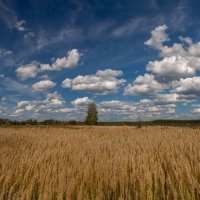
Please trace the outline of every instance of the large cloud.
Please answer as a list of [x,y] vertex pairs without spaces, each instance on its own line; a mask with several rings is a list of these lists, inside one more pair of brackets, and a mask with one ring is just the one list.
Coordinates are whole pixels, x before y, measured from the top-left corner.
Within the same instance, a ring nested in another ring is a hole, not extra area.
[[125,87],[124,94],[127,95],[153,95],[157,92],[161,91],[164,87],[164,85],[160,83],[155,80],[153,75],[147,74],[143,75],[145,76],[139,76],[134,80],[132,84],[129,84],[129,85]]
[[99,70],[94,74],[83,76],[80,75],[76,77],[73,79],[68,79],[70,78],[65,79],[62,83],[62,87],[65,88],[70,88],[75,91],[85,91],[94,93],[100,95],[112,94],[117,92],[119,85],[123,84],[126,81],[123,79],[118,79],[117,77],[122,75],[124,73],[121,71],[114,70],[108,69],[104,70]]
[[190,54],[190,55],[198,57],[200,56],[200,42],[196,43],[191,43],[188,49],[188,51]]
[[83,98],[78,98],[72,101],[71,102],[72,105],[76,107],[79,106],[85,106],[92,102],[92,100],[87,97],[81,97]]
[[17,68],[16,72],[18,77],[22,80],[25,80],[29,78],[35,78],[37,76],[38,72],[38,63],[34,62],[33,63],[25,65],[23,65],[18,68]]
[[152,32],[151,30],[151,38],[145,42],[146,45],[154,48],[158,49],[162,48],[163,42],[165,42],[169,40],[168,36],[165,32],[168,27],[165,25],[160,26],[156,27]]
[[43,90],[52,88],[56,86],[56,84],[50,80],[43,80],[38,82],[34,84],[33,84],[32,88],[37,91],[43,91]]
[[57,58],[53,64],[52,65],[52,69],[55,70],[61,70],[63,68],[68,68],[72,67],[77,66],[78,63],[81,55],[80,54],[77,49],[73,49],[70,51],[68,51],[67,55],[65,57],[61,58]]
[[200,111],[200,108],[197,108],[192,111],[194,113],[198,113],[199,115]]
[[47,94],[47,96],[45,100],[42,102],[47,106],[52,107],[57,106],[55,107],[60,106],[62,106],[65,102],[62,97],[61,95],[56,92],[52,93]]
[[194,77],[192,78],[180,79],[180,81],[177,81],[173,83],[173,88],[174,88],[176,92],[188,95],[195,95],[200,96],[200,77]]
[[164,81],[176,80],[180,78],[189,77],[191,77],[195,75],[195,70],[190,64],[189,60],[186,59],[180,56],[174,56],[170,57],[167,57],[160,61],[154,61],[153,63],[151,60],[147,66],[147,70],[152,72],[154,73]]
[[40,64],[40,71],[53,71],[52,67],[48,64]]
[[197,99],[196,98],[189,96],[187,96],[175,93],[171,93],[167,94],[157,94],[153,102],[156,104],[164,105],[166,104],[181,103],[188,103],[193,101]]
[[22,80],[25,80],[29,78],[34,78],[36,77],[38,73],[40,73],[44,71],[52,71],[59,70],[63,69],[77,66],[80,59],[81,55],[77,49],[73,49],[69,51],[68,51],[67,55],[62,58],[57,58],[51,65],[49,64],[45,64],[37,62],[33,62],[29,64],[23,65],[16,69],[17,76]]

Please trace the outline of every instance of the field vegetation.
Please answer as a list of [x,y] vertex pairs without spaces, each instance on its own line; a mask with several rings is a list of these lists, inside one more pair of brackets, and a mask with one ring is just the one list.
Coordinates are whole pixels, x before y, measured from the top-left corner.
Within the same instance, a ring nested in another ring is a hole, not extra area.
[[140,128],[124,126],[111,126],[72,126],[64,127],[38,126],[29,126],[19,127],[4,127],[0,128],[0,200],[7,200],[74,200],[130,200],[134,199],[141,200],[196,200],[200,199],[200,128],[149,126]]

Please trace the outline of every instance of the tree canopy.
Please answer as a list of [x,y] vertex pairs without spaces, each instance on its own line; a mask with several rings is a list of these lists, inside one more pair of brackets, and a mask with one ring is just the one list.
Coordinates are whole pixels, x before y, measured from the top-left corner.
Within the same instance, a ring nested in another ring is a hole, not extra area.
[[98,113],[97,108],[95,103],[93,102],[94,103],[90,103],[88,106],[87,114],[85,120],[85,124],[90,125],[97,125],[98,123]]

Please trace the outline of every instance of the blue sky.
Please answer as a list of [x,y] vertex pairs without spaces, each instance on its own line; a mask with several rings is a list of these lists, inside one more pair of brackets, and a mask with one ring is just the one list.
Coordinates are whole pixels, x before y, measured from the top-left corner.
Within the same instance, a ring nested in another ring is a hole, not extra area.
[[124,1],[114,0],[106,1],[57,0],[59,1],[47,0],[40,1],[36,0],[29,1],[17,0],[0,0],[0,118],[7,118],[21,120],[33,118],[40,120],[52,118],[60,120],[66,120],[73,119],[80,120],[84,119],[87,106],[89,102],[95,101],[98,108],[100,121],[133,121],[140,118],[143,120],[164,119],[200,119],[200,78],[199,74],[200,66],[200,2],[196,0],[179,0],[175,1],[153,0],[128,0]]

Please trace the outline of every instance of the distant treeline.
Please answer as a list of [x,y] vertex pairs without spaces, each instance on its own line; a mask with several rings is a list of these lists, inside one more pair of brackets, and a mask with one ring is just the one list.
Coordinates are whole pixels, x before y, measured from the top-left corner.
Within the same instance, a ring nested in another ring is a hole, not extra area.
[[[155,120],[153,121],[147,121],[129,122],[124,121],[120,122],[98,122],[98,125],[105,126],[111,126],[109,125],[118,126],[140,126],[138,127],[144,126],[155,125],[174,126],[199,126],[200,128],[200,120]],[[50,119],[49,119],[42,121],[38,121],[34,119],[24,120],[26,121],[20,121],[5,119],[0,119],[0,125],[83,125],[86,123],[74,120],[65,121],[61,121]]]
[[153,125],[152,126],[156,125],[169,126],[199,126],[200,128],[200,120],[164,120],[160,119],[162,120],[145,121],[128,122],[100,122],[97,124],[102,125],[112,125],[121,126],[125,125],[130,126],[140,126],[138,127],[145,126],[149,126]]
[[78,123],[77,121],[73,120],[65,121],[61,121],[50,119],[49,119],[42,121],[41,122],[34,119],[24,120],[26,121],[20,121],[5,119],[0,119],[0,125],[77,125]]

